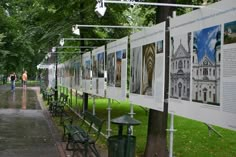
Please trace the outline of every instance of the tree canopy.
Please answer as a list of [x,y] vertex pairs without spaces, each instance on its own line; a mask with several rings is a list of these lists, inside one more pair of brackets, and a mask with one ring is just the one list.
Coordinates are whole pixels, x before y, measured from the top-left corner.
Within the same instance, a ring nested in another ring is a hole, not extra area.
[[[1,36],[0,40],[5,44],[1,44],[0,50],[1,55],[0,59],[1,63],[2,73],[8,74],[12,71],[22,71],[27,69],[31,75],[36,70],[36,66],[42,60],[47,52],[50,51],[53,46],[57,46],[59,43],[59,38],[64,37],[70,38],[71,37],[79,37],[72,34],[71,28],[73,24],[100,25],[152,25],[155,21],[155,8],[144,6],[120,5],[106,4],[107,8],[106,14],[102,18],[98,18],[94,11],[96,4],[96,0],[75,0],[77,1],[67,0],[1,0],[0,5],[0,32]],[[120,38],[128,35],[134,30],[122,29],[96,28],[95,29],[87,28],[81,28],[81,37],[92,38]],[[99,46],[106,43],[102,41],[88,41],[74,42],[66,42],[65,45],[77,46],[82,45]],[[203,0],[178,0],[179,3],[192,4],[201,4]],[[76,54],[71,53],[69,54],[64,54],[62,58],[67,59]],[[66,49],[63,51],[77,51],[80,49]],[[180,13],[187,10],[180,9]]]

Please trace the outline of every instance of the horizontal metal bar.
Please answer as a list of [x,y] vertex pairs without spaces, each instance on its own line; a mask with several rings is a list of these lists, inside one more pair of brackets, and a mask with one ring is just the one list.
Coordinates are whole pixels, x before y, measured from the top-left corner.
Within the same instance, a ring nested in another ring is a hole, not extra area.
[[96,46],[59,46],[55,48],[59,49],[70,48],[96,48]]
[[83,40],[92,41],[109,41],[116,40],[118,39],[106,38],[64,38],[65,42],[66,40],[69,41],[79,41]]
[[69,53],[67,54],[72,53],[80,53],[78,54],[83,53],[85,53],[81,51],[77,52],[70,52],[62,51],[58,51],[56,52],[50,52],[53,53]]
[[139,29],[148,28],[150,27],[140,26],[126,26],[112,25],[81,25],[77,24],[78,27],[85,27],[90,28],[88,27],[93,28],[111,28],[126,29]]
[[179,4],[163,3],[159,3],[143,2],[136,2],[120,1],[116,1],[104,0],[104,3],[108,3],[121,4],[137,5],[143,5],[158,6],[162,6],[177,7],[192,8],[202,8],[205,6],[193,5]]

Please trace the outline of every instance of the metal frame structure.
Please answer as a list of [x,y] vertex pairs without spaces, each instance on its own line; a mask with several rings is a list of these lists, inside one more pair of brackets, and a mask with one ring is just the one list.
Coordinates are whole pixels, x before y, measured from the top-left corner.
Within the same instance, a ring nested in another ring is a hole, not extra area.
[[194,5],[178,4],[165,3],[161,3],[145,2],[135,2],[134,0],[132,1],[133,0],[128,0],[124,1],[124,0],[119,1],[115,0],[117,1],[111,0],[103,0],[105,4],[106,3],[121,4],[137,5],[142,5],[157,6],[163,6],[174,7],[178,7],[193,8],[202,8],[205,6]]
[[66,41],[80,41],[84,40],[89,41],[113,41],[118,39],[108,38],[62,38]]
[[143,26],[128,26],[114,25],[85,25],[77,24],[78,27],[94,28],[110,28],[125,29],[141,29],[150,28],[146,26],[147,27]]

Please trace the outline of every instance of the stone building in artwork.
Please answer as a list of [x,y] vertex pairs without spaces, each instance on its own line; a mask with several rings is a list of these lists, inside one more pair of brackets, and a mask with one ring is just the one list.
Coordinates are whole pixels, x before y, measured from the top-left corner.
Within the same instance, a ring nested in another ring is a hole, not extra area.
[[[192,60],[192,89],[193,87],[192,94],[192,101],[203,103],[205,103],[215,105],[220,105],[220,72],[221,52],[220,53],[221,45],[221,34],[219,30],[216,35],[216,42],[214,48],[214,57],[209,57],[207,51],[206,53],[206,49],[204,52],[199,52],[199,50],[196,37],[194,37],[193,53]],[[203,56],[200,60],[198,57],[198,53],[203,53]]]
[[172,98],[184,100],[190,100],[190,78],[191,62],[190,49],[191,33],[188,33],[185,38],[187,38],[187,43],[183,44],[181,41],[181,38],[179,44],[175,52],[174,51],[174,39],[173,36],[171,40],[172,44],[172,49],[170,75],[170,97]]

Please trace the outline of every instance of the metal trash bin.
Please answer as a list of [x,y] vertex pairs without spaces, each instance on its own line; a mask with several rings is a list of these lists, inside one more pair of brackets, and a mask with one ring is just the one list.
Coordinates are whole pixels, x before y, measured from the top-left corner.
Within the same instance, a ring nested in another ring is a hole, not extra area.
[[[111,120],[112,123],[117,124],[119,128],[118,131],[118,135],[108,137],[108,157],[135,157],[136,143],[136,137],[131,135],[131,131],[130,126],[137,125],[141,124],[140,123],[139,121],[134,119],[127,115],[125,115]],[[122,135],[124,125],[127,125],[127,135]]]

